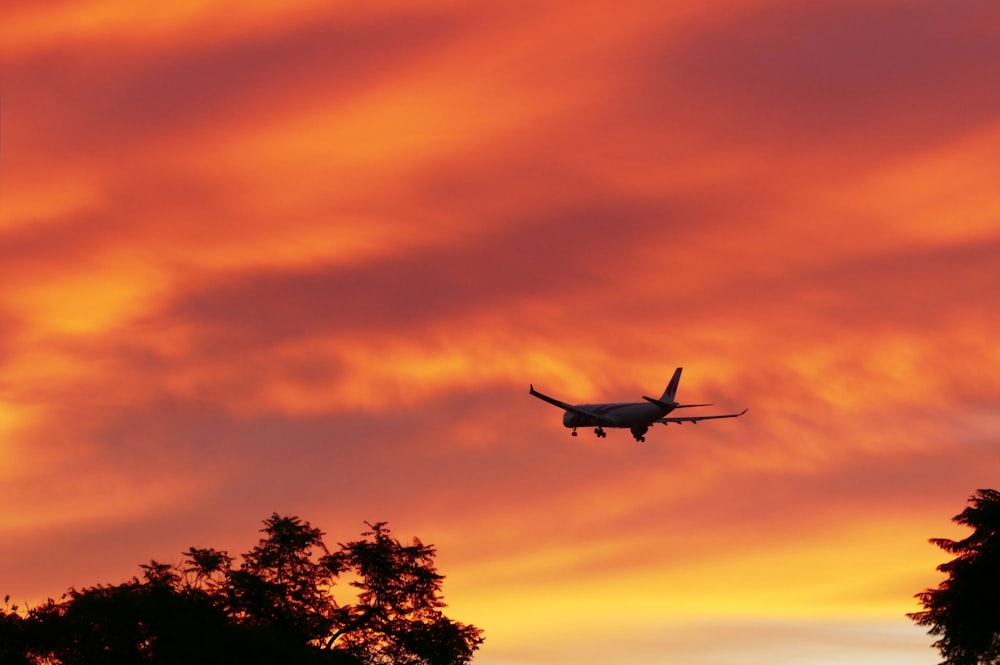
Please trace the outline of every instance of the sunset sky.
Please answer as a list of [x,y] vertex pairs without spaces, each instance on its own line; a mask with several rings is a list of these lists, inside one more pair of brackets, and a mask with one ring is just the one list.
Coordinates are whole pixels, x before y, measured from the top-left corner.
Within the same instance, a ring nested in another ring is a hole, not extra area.
[[[397,537],[436,544],[449,616],[486,630],[478,665],[652,665],[933,664],[932,639],[905,617],[947,556],[926,540],[966,533],[950,521],[977,488],[1000,487],[1000,38],[1000,5],[992,0],[824,0],[594,1],[356,0],[209,1],[5,0],[0,16],[0,594],[30,605],[74,586],[125,581],[151,558],[174,563],[189,546],[247,551],[271,512],[298,515],[325,531],[330,544],[357,538],[367,521],[387,520]],[[681,365],[680,401],[714,403],[691,414],[751,410],[741,419],[651,429],[642,445],[624,431],[570,437],[559,410],[528,396],[528,385],[569,402],[629,401],[658,394]]]

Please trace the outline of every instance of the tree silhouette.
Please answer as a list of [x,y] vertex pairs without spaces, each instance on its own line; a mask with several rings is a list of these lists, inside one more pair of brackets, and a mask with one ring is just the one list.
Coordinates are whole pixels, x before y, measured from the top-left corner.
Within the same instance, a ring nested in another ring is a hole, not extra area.
[[26,651],[27,646],[24,633],[25,621],[18,613],[18,606],[9,606],[10,596],[4,596],[5,607],[0,609],[0,663],[14,665],[28,665],[32,662],[28,659]]
[[[263,537],[257,546],[243,556],[243,562],[239,569],[230,573],[230,607],[243,620],[272,627],[297,642],[320,644],[330,633],[336,608],[331,592],[335,573],[323,562],[330,555],[322,540],[323,532],[296,517],[282,517],[275,513],[264,522]],[[322,554],[320,558],[314,557],[314,551]]]
[[994,665],[1000,663],[1000,491],[980,488],[969,500],[970,505],[952,520],[957,523],[972,528],[974,532],[963,540],[931,539],[931,543],[956,556],[936,569],[948,576],[936,589],[928,589],[916,595],[925,610],[907,615],[919,625],[929,627],[929,634],[940,637],[934,644],[944,658],[943,665]]
[[448,620],[440,611],[445,605],[440,595],[442,578],[433,565],[436,550],[414,538],[412,545],[404,545],[394,538],[384,521],[369,525],[365,539],[340,545],[340,551],[327,559],[330,570],[355,572],[356,579],[350,583],[358,590],[357,603],[344,609],[340,615],[341,627],[326,640],[328,648],[336,645],[366,663],[390,663],[394,665],[461,665],[467,663],[483,640],[481,629]]
[[[259,544],[244,555],[238,569],[226,551],[190,547],[179,566],[152,561],[141,566],[143,576],[118,585],[99,585],[78,590],[72,587],[59,602],[51,600],[27,612],[0,608],[0,664],[25,665],[232,665],[261,662],[308,665],[465,665],[483,640],[480,629],[451,621],[442,615],[441,580],[433,565],[434,549],[415,540],[409,547],[392,538],[385,523],[370,524],[364,540],[352,542],[331,553],[322,541],[323,532],[298,518],[273,515],[265,521]],[[355,604],[338,605],[331,590],[339,576],[348,577],[357,591]]]
[[210,597],[217,600],[224,598],[228,590],[228,577],[230,573],[233,560],[226,551],[220,551],[209,548],[196,548],[192,547],[184,553],[185,563],[181,569],[185,588],[191,590],[200,590]]
[[79,590],[71,588],[60,603],[51,600],[30,612],[25,622],[29,662],[46,663],[117,665],[159,663],[187,663],[192,664],[245,663],[247,656],[266,652],[278,658],[285,652],[280,648],[266,648],[275,641],[236,624],[205,592],[178,587],[180,577],[172,567],[155,562],[142,566],[145,577],[116,585],[100,585]]

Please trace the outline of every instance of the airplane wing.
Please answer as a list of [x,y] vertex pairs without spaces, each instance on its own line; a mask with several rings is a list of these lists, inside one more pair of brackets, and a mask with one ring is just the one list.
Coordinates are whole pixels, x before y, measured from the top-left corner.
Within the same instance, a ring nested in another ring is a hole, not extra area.
[[653,422],[667,425],[673,423],[682,424],[686,422],[696,423],[705,420],[728,418],[734,418],[744,415],[749,409],[745,409],[738,413],[717,415],[701,416],[673,417],[667,417],[661,418]]
[[604,416],[558,400],[543,394],[535,390],[532,385],[529,385],[529,391],[531,395],[560,408],[566,411],[583,416],[592,420],[594,423],[606,426],[610,426],[615,423]]

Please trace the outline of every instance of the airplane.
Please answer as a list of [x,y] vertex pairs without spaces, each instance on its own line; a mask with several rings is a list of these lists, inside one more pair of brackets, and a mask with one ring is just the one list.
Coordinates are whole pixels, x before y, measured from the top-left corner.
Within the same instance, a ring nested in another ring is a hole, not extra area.
[[637,442],[644,442],[649,427],[656,423],[665,424],[675,423],[682,424],[686,422],[695,423],[705,420],[740,417],[745,414],[749,409],[736,413],[700,416],[666,416],[676,409],[707,406],[712,404],[680,404],[676,402],[675,397],[683,368],[677,367],[662,396],[658,399],[643,395],[644,402],[590,404],[571,405],[538,392],[530,383],[528,391],[531,395],[565,410],[563,423],[566,428],[572,428],[572,436],[577,436],[577,427],[594,427],[594,433],[599,439],[608,436],[603,428],[628,428]]

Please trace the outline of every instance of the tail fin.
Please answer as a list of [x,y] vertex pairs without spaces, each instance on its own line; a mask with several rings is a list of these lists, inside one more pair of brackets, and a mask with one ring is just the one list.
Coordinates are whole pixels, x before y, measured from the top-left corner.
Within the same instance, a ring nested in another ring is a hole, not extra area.
[[676,393],[682,373],[682,367],[677,367],[660,400],[667,403],[676,404]]
[[679,404],[676,400],[676,393],[683,368],[678,367],[675,371],[671,379],[662,396],[657,400],[647,396],[642,397],[646,400],[666,410],[667,414],[674,409],[695,407],[712,406],[712,404]]

